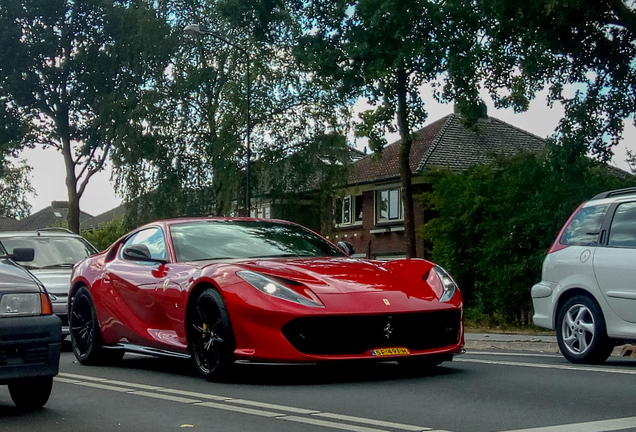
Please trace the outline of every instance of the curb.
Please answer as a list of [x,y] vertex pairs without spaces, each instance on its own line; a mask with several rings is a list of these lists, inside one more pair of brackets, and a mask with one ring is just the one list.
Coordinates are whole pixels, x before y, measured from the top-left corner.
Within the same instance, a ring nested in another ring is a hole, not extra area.
[[[547,354],[560,354],[560,350],[555,337],[548,337],[520,335],[498,335],[494,334],[472,335],[467,334],[464,347],[468,350],[496,350],[528,352],[535,352]],[[616,357],[632,357],[636,358],[636,345],[627,344],[616,346],[612,351],[611,356]]]

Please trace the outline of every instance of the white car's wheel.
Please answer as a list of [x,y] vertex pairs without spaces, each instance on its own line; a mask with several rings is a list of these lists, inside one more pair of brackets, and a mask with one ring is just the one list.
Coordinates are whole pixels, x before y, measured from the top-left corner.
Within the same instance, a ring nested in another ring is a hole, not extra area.
[[557,338],[560,349],[566,359],[574,363],[603,363],[609,356],[613,348],[613,342],[607,337],[606,324],[601,310],[597,303],[589,297],[584,295],[577,295],[568,300],[561,308],[557,320]]

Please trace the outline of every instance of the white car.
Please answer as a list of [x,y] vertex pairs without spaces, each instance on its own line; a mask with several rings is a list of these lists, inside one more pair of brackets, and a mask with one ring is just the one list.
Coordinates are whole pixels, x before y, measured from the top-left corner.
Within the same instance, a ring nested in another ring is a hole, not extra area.
[[608,358],[615,345],[636,341],[636,187],[601,193],[582,205],[571,215],[548,252],[543,264],[542,281],[532,287],[531,293],[535,312],[532,319],[537,326],[556,330],[559,347],[565,358],[574,363],[602,363]]

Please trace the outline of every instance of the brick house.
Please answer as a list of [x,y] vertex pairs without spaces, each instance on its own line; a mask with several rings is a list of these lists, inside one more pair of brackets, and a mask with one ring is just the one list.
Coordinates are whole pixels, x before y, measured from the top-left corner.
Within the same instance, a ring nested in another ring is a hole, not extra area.
[[[335,243],[342,240],[349,241],[354,247],[356,255],[376,259],[391,259],[405,256],[403,209],[400,191],[399,156],[400,140],[385,147],[380,155],[369,155],[353,163],[348,176],[348,183],[334,205],[336,224],[336,233],[328,238]],[[479,132],[474,132],[462,126],[460,114],[451,114],[426,126],[415,133],[410,158],[414,196],[427,190],[422,174],[433,166],[446,167],[455,170],[464,170],[477,163],[491,160],[494,154],[511,155],[522,151],[534,153],[543,149],[545,141],[541,138],[495,118],[489,117],[484,114],[478,121]],[[415,227],[421,225],[427,220],[422,203],[415,200]],[[418,238],[416,248],[418,257],[424,257],[424,242]]]

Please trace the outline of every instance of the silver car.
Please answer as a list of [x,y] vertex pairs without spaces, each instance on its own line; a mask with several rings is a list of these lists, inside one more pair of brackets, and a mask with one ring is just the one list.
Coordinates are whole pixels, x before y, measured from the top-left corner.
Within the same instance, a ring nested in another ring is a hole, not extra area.
[[12,255],[14,248],[34,248],[34,261],[19,263],[41,281],[46,288],[52,301],[53,311],[62,321],[62,329],[64,336],[69,334],[67,311],[67,301],[70,283],[70,277],[73,266],[78,262],[98,251],[93,246],[81,236],[61,228],[48,228],[35,231],[0,232],[0,244]]
[[533,286],[531,292],[535,312],[533,317],[534,323],[538,326],[556,330],[560,349],[565,358],[574,363],[602,363],[607,359],[615,345],[636,342],[636,187],[601,193],[579,207],[565,224],[548,253],[543,264],[542,281]]

